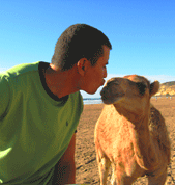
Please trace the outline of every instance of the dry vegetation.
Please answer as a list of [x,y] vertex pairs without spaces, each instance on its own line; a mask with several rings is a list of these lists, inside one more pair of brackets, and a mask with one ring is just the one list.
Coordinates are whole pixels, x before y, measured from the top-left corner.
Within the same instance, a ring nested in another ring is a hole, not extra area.
[[[100,105],[86,105],[85,104],[83,113],[81,117],[77,135],[76,155],[77,175],[77,184],[99,184],[98,168],[97,167],[95,151],[94,140],[94,128],[95,124],[104,105],[102,104],[98,104]],[[175,181],[173,183],[173,178],[175,179],[175,123],[175,96],[172,100],[164,98],[155,100],[156,99],[152,99],[151,102],[163,115],[165,118],[167,126],[169,132],[172,145],[171,156],[171,162],[168,169],[168,175],[166,185],[175,185]],[[146,185],[147,180],[144,176],[143,178],[139,178],[134,184],[135,185]]]

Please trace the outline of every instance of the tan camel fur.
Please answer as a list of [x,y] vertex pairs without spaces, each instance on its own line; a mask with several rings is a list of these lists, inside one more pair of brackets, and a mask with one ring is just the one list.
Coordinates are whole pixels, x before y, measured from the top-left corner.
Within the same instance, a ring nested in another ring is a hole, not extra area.
[[170,161],[170,142],[164,118],[158,110],[150,104],[150,100],[153,95],[155,95],[159,87],[159,82],[155,81],[151,84],[146,78],[135,75],[130,75],[123,78],[113,78],[108,81],[105,86],[100,92],[102,101],[106,104],[100,115],[95,127],[95,142],[96,154],[99,171],[101,185],[106,185],[107,183],[108,171],[112,163],[113,172],[111,179],[111,184],[116,185],[129,185],[135,182],[138,178],[146,175],[148,179],[148,185],[164,185],[167,177],[167,168]]

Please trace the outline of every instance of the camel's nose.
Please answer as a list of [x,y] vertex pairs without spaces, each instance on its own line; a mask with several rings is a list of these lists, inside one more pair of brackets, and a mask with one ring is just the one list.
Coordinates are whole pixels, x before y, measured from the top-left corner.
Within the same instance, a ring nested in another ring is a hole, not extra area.
[[110,92],[108,88],[106,86],[103,88],[102,89],[100,92],[100,94],[101,98],[105,98],[110,96]]
[[111,89],[112,87],[113,89],[113,86],[119,85],[119,82],[117,78],[111,78],[111,79],[107,81],[107,82],[100,92],[100,96],[103,98],[105,98],[110,97],[112,92]]
[[109,80],[105,86],[108,86],[109,87],[113,85],[119,85],[119,83],[117,79],[118,78],[113,78]]
[[105,91],[103,87],[100,92],[100,95],[101,97],[105,95]]
[[100,94],[101,98],[105,98],[109,96],[109,92],[108,91],[105,87],[101,89],[103,90],[100,91]]

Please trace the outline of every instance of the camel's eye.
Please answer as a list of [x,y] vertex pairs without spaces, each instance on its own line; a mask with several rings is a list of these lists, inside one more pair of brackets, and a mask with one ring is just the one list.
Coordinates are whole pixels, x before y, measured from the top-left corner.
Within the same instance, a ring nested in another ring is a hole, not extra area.
[[140,93],[140,95],[144,96],[143,95],[145,94],[146,86],[144,83],[140,82],[139,82],[137,83],[136,83],[139,89]]

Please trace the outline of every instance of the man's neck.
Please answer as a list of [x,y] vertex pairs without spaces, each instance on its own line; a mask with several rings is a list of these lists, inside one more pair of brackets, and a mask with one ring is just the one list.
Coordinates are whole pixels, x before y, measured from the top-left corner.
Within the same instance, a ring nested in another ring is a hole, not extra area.
[[78,86],[78,74],[76,74],[76,70],[75,69],[71,69],[67,71],[56,71],[51,68],[48,68],[44,74],[48,88],[52,91],[53,94],[59,98],[62,98],[68,95],[80,90],[80,88]]

